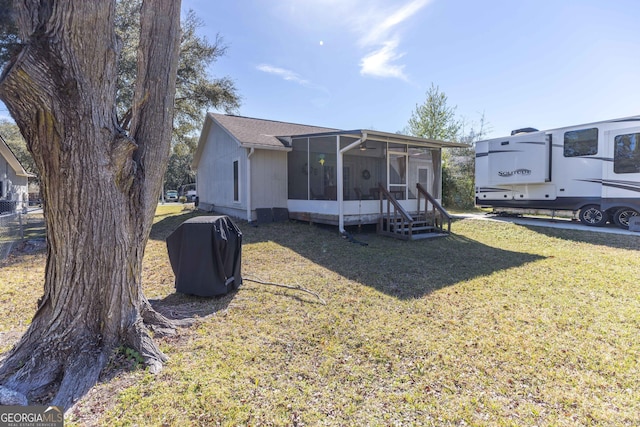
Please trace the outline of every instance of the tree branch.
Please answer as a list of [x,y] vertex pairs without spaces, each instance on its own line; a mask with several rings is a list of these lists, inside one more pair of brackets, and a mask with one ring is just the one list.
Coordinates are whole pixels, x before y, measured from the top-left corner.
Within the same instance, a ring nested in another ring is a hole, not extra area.
[[316,297],[323,305],[327,305],[326,301],[319,296],[316,292],[310,290],[299,285],[290,285],[278,283],[268,282],[256,279],[245,277],[243,275],[243,280],[265,285],[280,287],[288,289],[297,290],[310,294]]

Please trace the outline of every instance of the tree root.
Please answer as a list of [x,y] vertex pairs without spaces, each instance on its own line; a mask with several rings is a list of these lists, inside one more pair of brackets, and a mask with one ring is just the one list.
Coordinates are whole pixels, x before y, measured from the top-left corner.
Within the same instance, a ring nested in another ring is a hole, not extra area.
[[[40,342],[24,340],[19,343],[20,347],[14,349],[4,362],[2,371],[3,387],[14,393],[14,397],[20,399],[21,394],[28,402],[45,403],[67,408],[95,385],[101,372],[107,363],[110,350],[104,348],[98,337],[91,338],[80,334],[71,342],[58,341],[54,339],[45,340]],[[30,351],[30,358],[22,359],[26,350]],[[16,369],[11,369],[17,362],[20,367]]]
[[279,287],[295,290],[298,290],[307,293],[316,297],[323,305],[327,304],[325,300],[320,297],[316,292],[310,290],[299,285],[290,285],[278,283],[268,282],[248,277],[243,276],[242,279],[248,281],[264,285],[267,285]]
[[[157,346],[150,334],[146,324],[157,334],[175,333],[176,327],[191,324],[186,321],[172,321],[155,311],[145,298],[140,309],[141,316],[130,327],[120,343],[116,339],[106,343],[100,336],[70,330],[50,336],[46,339],[37,331],[28,331],[2,362],[0,369],[0,405],[13,404],[24,405],[32,403],[56,405],[68,409],[97,383],[113,352],[119,345],[123,344],[139,352],[150,372],[156,374],[160,372],[168,358]],[[66,339],[72,334],[72,340]]]
[[193,318],[183,319],[170,319],[165,316],[154,309],[146,298],[144,298],[140,311],[144,323],[155,335],[160,337],[165,336],[174,336],[178,327],[188,327],[197,321]]

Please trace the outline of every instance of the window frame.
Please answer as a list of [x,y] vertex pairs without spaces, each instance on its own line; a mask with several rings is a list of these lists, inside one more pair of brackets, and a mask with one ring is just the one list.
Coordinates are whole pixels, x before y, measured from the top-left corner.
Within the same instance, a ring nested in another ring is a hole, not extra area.
[[239,203],[240,201],[240,160],[236,159],[232,161],[233,181],[233,203]]
[[[578,129],[564,132],[563,137],[563,153],[564,157],[581,157],[590,156],[598,154],[599,130],[596,126],[592,128]],[[576,134],[581,133],[592,132],[595,131],[595,140],[591,139],[578,139],[574,141],[568,141],[566,137],[570,134]],[[593,151],[592,145],[595,141],[595,151]],[[585,145],[590,151],[583,150]]]
[[[640,132],[634,132],[614,136],[614,145],[613,168],[614,174],[635,174],[640,173]],[[629,137],[629,155],[622,158],[621,153],[622,150],[619,150],[619,142],[622,137]],[[631,159],[630,165],[633,169],[629,169],[629,166],[621,164],[622,160],[627,158]],[[637,159],[637,163],[633,163],[635,159]]]

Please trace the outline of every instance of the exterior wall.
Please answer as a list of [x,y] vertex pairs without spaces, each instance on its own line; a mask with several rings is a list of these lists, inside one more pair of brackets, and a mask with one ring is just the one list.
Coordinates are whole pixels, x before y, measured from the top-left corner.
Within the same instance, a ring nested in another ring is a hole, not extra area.
[[287,187],[288,183],[287,178],[287,152],[282,151],[260,150],[256,150],[250,160],[251,166],[251,180],[252,188],[251,192],[252,200],[251,206],[252,210],[258,208],[287,207]]
[[11,168],[3,157],[0,157],[0,166],[2,166],[2,172],[0,175],[0,200],[5,201],[12,201],[16,202],[16,208],[20,209],[28,207],[28,178],[23,176],[18,176],[15,171]]
[[[211,127],[197,170],[197,192],[199,199],[200,207],[205,210],[210,210],[238,217],[246,217],[246,196],[247,192],[246,179],[247,152],[225,131],[214,123]],[[239,179],[239,200],[234,202],[234,180],[233,161],[239,161],[238,175]]]

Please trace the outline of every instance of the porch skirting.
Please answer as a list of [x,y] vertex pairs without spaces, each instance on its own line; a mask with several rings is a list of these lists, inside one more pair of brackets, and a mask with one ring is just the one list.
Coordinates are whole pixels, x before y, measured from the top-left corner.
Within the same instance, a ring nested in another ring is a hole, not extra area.
[[[331,225],[335,226],[339,225],[339,216],[334,214],[328,214],[309,212],[293,212],[289,211],[289,218],[291,219],[315,223]],[[344,225],[349,226],[369,224],[377,224],[380,217],[379,212],[374,214],[346,215],[344,217]]]

